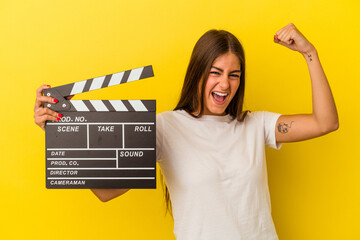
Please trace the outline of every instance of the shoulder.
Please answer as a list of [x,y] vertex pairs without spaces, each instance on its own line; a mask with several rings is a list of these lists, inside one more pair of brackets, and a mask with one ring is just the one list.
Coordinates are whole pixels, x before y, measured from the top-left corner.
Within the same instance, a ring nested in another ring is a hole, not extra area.
[[277,119],[281,116],[281,114],[273,112],[265,111],[255,111],[253,112],[249,112],[246,117],[245,120],[246,123],[254,123],[257,125],[266,125],[274,123],[276,123]]
[[162,121],[173,117],[174,113],[174,111],[164,111],[166,112],[158,113],[156,116],[156,120],[158,121]]
[[158,113],[156,116],[156,125],[160,128],[164,128],[165,126],[172,125],[177,125],[182,122],[181,115],[179,112],[180,111],[164,111],[166,112]]
[[164,118],[169,117],[175,114],[173,113],[176,111],[166,111],[159,113],[155,116],[158,118]]
[[186,115],[188,115],[185,111],[181,110],[177,110],[173,111],[167,111],[160,113],[159,112],[156,116],[157,121],[163,121],[176,120],[186,118],[190,118]]
[[268,119],[275,118],[279,117],[281,114],[267,111],[255,111],[253,112],[249,112],[246,117],[245,120],[258,120],[263,121]]
[[264,111],[254,111],[252,112],[248,112],[246,116],[244,121],[247,122],[262,122],[262,121],[264,117]]

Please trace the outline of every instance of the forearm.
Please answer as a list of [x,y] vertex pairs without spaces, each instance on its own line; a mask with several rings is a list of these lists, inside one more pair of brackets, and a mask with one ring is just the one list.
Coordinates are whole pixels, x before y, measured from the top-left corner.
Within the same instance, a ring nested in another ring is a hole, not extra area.
[[314,47],[312,49],[303,55],[306,60],[308,67],[310,75],[312,88],[312,102],[313,110],[312,114],[315,119],[319,125],[320,129],[324,132],[335,131],[338,127],[338,116],[336,107],[334,99],[327,79],[320,62],[317,51]]

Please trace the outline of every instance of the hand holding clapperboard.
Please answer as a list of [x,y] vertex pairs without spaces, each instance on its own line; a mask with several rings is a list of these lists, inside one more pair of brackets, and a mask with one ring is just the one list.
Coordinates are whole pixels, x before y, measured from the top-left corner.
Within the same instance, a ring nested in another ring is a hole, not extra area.
[[46,187],[50,189],[127,188],[156,188],[156,100],[66,100],[67,96],[138,80],[154,76],[152,66],[148,66],[73,83],[43,90],[44,95],[57,99],[58,103],[45,103],[45,107],[64,115],[59,121],[48,121],[45,126],[46,136]]

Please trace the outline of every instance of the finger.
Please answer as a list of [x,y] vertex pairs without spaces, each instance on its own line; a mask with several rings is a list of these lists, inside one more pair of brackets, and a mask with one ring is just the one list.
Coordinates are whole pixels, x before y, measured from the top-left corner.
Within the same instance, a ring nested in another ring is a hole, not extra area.
[[291,29],[289,28],[288,30],[284,32],[280,40],[281,41],[289,45],[292,45],[294,42],[294,33],[293,29]]
[[47,121],[59,121],[63,115],[59,113],[57,113],[47,108],[40,108],[35,112],[34,117],[35,123],[43,129],[44,129],[46,120]]
[[288,32],[287,30],[283,36],[283,40],[282,41],[288,44],[291,44],[292,42],[291,36],[291,32],[289,29]]
[[274,41],[275,43],[279,43],[279,40],[277,35],[274,35]]
[[276,35],[279,36],[285,31],[286,27],[286,26],[282,28],[276,32]]
[[62,115],[56,112],[51,110],[52,109],[46,108],[39,108],[39,110],[38,108],[36,112],[35,110],[34,117],[37,116],[49,115],[54,117],[57,118],[55,117],[60,117],[61,119]]
[[53,103],[57,103],[59,101],[56,99],[48,96],[44,96],[40,95],[41,96],[37,96],[35,104],[34,111],[39,108],[43,106],[45,102]]
[[284,28],[284,30],[278,35],[278,39],[283,42],[285,42],[285,39],[288,34],[289,29],[288,28]]
[[60,119],[60,118],[48,115],[44,115],[40,117],[39,116],[40,121],[45,123],[47,121],[59,121]]
[[36,90],[37,96],[40,96],[44,93],[42,91],[45,89],[52,87],[49,85],[43,85],[41,86]]
[[[51,85],[43,85],[41,86],[36,90],[36,94],[37,98],[41,96],[43,95],[43,90],[51,87],[49,86]],[[42,106],[44,104],[42,103],[37,101],[37,99],[36,100],[34,110],[37,108]]]
[[286,43],[287,42],[278,41],[277,43],[286,47],[290,48],[291,45]]
[[282,32],[284,31],[278,31],[276,34],[276,40],[279,41],[280,41],[280,34],[284,33]]
[[59,121],[60,119],[61,118],[57,118],[49,115],[44,115],[42,116],[37,116],[35,117],[34,115],[35,121],[35,123],[40,127],[44,129],[45,123],[47,121]]
[[300,33],[297,29],[294,24],[290,23],[289,25],[288,23],[288,29],[289,29],[288,33],[289,37],[288,41],[290,45],[291,44],[294,43],[297,35]]

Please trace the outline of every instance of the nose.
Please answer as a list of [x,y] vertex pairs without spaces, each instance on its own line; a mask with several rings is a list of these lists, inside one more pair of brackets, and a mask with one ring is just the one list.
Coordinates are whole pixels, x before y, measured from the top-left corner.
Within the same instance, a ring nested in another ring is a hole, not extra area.
[[226,90],[228,89],[230,85],[229,81],[230,81],[229,77],[227,75],[223,75],[219,80],[219,85],[222,90]]

